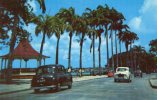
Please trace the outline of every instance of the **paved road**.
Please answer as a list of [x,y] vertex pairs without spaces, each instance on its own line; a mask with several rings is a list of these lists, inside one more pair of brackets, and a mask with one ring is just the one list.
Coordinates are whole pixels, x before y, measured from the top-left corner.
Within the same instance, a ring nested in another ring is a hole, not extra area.
[[79,82],[75,82],[73,85],[73,88],[69,90],[64,88],[62,91],[58,92],[52,91],[54,92],[47,91],[49,90],[44,90],[37,94],[33,93],[33,90],[22,91],[20,92],[8,94],[0,95],[0,100],[157,100],[157,89],[152,89],[149,84],[148,81],[149,76],[144,76],[144,78],[134,78],[132,82],[131,83],[127,83],[123,82],[115,83],[113,82],[113,78],[104,78],[91,80]]

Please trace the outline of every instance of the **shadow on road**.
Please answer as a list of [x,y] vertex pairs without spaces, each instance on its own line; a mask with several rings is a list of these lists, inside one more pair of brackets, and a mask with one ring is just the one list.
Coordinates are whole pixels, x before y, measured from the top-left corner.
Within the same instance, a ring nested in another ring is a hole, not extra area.
[[65,88],[63,89],[59,90],[61,91],[56,91],[55,89],[51,90],[41,90],[38,92],[37,93],[33,92],[30,94],[46,94],[55,93],[67,90],[69,89]]

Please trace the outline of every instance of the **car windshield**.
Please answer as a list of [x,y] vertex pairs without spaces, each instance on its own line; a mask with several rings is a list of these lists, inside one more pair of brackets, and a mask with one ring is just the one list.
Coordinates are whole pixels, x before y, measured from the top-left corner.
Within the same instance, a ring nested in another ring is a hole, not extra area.
[[120,72],[124,71],[128,71],[127,70],[126,68],[118,68],[117,71],[122,71]]
[[37,75],[46,74],[51,74],[55,72],[53,71],[55,71],[53,67],[47,67],[43,68],[39,68],[37,71]]

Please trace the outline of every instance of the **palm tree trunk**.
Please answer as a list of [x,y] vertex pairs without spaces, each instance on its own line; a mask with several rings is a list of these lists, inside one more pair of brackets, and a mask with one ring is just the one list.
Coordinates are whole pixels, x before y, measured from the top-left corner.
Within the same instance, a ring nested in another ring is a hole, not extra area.
[[120,60],[120,64],[122,67],[122,58],[121,45],[121,41],[119,39],[119,48],[120,56],[119,54]]
[[95,34],[93,32],[93,68],[95,68]]
[[45,41],[45,35],[47,34],[43,33],[43,36],[40,49],[39,60],[39,67],[41,64],[42,56],[43,48]]
[[129,45],[125,44],[126,50],[126,65],[129,66],[128,63],[128,46]]
[[111,45],[112,57],[112,70],[114,70],[114,61],[113,48],[113,39],[112,28],[111,30],[111,34],[110,32],[111,36]]
[[115,30],[115,43],[116,55],[116,67],[120,66],[119,65],[119,63],[118,60],[119,62],[118,57],[118,52],[117,39],[117,33],[116,35],[117,32]]
[[133,61],[133,55],[132,48],[132,44],[130,44],[130,55],[131,67],[133,70],[133,64],[134,66]]
[[70,40],[69,44],[69,48],[68,61],[68,68],[72,67],[71,66],[71,50],[72,38],[72,32],[69,33]]
[[80,42],[80,71],[81,69],[80,74],[80,78],[82,75],[82,50],[84,38],[84,36],[83,34]]
[[105,26],[106,32],[105,30],[106,39],[106,43],[107,55],[107,66],[109,69],[109,52],[108,48],[109,50],[108,45],[108,25]]
[[57,43],[56,50],[56,64],[58,64],[58,59],[59,53],[58,49],[59,51],[59,45],[60,35],[57,39]]
[[99,76],[101,73],[100,74],[101,64],[101,36],[99,36],[99,45],[98,49],[99,55]]
[[13,53],[16,41],[16,37],[17,29],[16,29],[18,22],[18,16],[15,16],[15,18],[13,30],[11,37],[11,38],[10,42],[11,40],[10,45],[9,54],[8,65],[7,76],[6,80],[7,78],[6,82],[7,80],[7,83],[11,83],[12,79],[12,60],[13,62],[12,53]]

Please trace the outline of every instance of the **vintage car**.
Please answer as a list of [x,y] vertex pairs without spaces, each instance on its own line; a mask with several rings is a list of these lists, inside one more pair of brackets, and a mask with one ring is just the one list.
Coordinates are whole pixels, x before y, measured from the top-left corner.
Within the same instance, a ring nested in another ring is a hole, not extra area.
[[61,86],[68,86],[69,90],[72,86],[72,75],[70,73],[66,72],[66,71],[63,65],[46,65],[38,67],[36,71],[36,75],[33,78],[31,84],[32,89],[34,89],[34,92],[39,92],[41,88],[42,89],[45,88],[53,90],[54,89],[56,89],[58,92],[61,88]]
[[129,82],[131,82],[131,73],[129,68],[127,67],[118,67],[116,70],[115,74],[114,75],[114,80],[115,82],[120,81],[125,81],[125,80]]
[[109,72],[108,70],[107,76],[109,77],[113,77],[114,75],[114,71],[110,70]]
[[138,69],[134,71],[134,77],[141,77],[142,79],[142,71],[139,69]]

